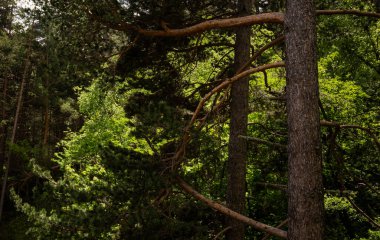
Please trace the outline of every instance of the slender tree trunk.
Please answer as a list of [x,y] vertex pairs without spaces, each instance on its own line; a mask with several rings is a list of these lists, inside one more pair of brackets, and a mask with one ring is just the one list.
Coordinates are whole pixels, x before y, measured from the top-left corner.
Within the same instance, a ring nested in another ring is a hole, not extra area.
[[[27,58],[27,59],[25,63],[24,71],[22,76],[22,80],[18,96],[17,106],[15,116],[10,143],[11,145],[15,143],[16,133],[18,125],[18,120],[20,115],[22,104],[24,91],[30,66],[29,54],[29,50],[28,49]],[[8,153],[7,157],[5,161],[5,169],[3,177],[3,181],[2,186],[0,202],[0,222],[2,218],[2,216],[4,203],[8,177],[10,170],[11,164],[10,166],[11,160],[11,151],[8,151]]]
[[44,103],[45,107],[44,114],[44,126],[43,130],[42,149],[42,159],[44,163],[46,165],[49,159],[49,144],[50,124],[51,119],[50,114],[50,110],[49,91],[49,81],[47,78],[45,82],[45,86],[46,92],[44,98]]
[[6,77],[3,81],[3,90],[1,108],[2,110],[1,115],[1,119],[2,123],[0,125],[1,125],[0,140],[0,168],[1,166],[0,172],[1,177],[3,174],[3,166],[5,162],[6,143],[7,133],[7,125],[9,125],[5,122],[7,118],[6,106],[5,106],[8,87],[8,78]]
[[320,124],[318,104],[318,79],[316,49],[316,30],[315,7],[313,0],[288,0],[286,5],[285,22],[286,46],[287,109],[288,119],[288,134],[289,140],[288,144],[289,160],[288,205],[289,224],[288,239],[293,240],[323,240],[323,209],[324,211],[323,198],[322,167],[320,136]]
[[[227,205],[230,209],[243,214],[245,210],[245,200],[246,186],[245,185],[247,153],[247,145],[246,140],[238,137],[240,135],[246,136],[247,130],[248,101],[249,85],[249,78],[245,77],[237,82],[232,84],[231,95],[230,137],[229,142],[229,157],[227,167],[228,178],[227,193]],[[235,58],[235,68],[237,72],[250,58],[250,45],[251,29],[249,25],[248,27],[239,27],[236,31]],[[231,226],[232,228],[226,232],[226,240],[239,240],[244,239],[245,226],[240,222],[231,218],[226,219],[227,226]],[[252,10],[252,0],[239,0],[238,4],[238,8],[240,15],[248,15]]]

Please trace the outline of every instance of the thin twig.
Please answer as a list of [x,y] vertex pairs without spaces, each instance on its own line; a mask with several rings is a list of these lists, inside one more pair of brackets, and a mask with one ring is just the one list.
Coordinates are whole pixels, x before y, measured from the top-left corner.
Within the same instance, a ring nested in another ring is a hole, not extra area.
[[231,228],[233,227],[229,226],[225,228],[217,234],[214,238],[214,240],[218,239],[220,236],[230,229],[233,229]]

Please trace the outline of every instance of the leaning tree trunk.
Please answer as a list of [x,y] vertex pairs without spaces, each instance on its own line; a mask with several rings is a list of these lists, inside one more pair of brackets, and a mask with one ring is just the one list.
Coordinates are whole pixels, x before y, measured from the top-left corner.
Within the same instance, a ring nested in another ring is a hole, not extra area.
[[[237,82],[232,84],[231,97],[230,135],[229,144],[229,155],[227,169],[228,178],[227,189],[227,205],[230,209],[243,214],[245,210],[245,196],[246,188],[245,180],[246,172],[247,150],[247,144],[245,139],[239,138],[239,135],[246,135],[247,127],[249,80],[247,76]],[[251,28],[249,27],[239,27],[236,31],[235,56],[235,68],[238,72],[250,58],[250,44]],[[231,218],[226,218],[226,225],[232,228],[226,232],[226,240],[240,240],[244,238],[245,227],[243,223]],[[239,0],[238,4],[238,8],[240,15],[248,15],[252,9],[252,0]]]
[[286,5],[285,22],[286,46],[287,109],[288,121],[288,147],[289,157],[288,208],[289,222],[288,239],[293,240],[323,240],[323,194],[321,148],[320,139],[320,122],[318,104],[319,95],[318,90],[318,78],[316,48],[316,23],[315,6],[312,0],[288,0]]

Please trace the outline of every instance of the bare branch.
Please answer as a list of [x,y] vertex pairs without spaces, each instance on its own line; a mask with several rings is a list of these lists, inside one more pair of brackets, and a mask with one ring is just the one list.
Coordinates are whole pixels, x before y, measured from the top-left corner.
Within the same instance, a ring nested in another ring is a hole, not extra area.
[[358,207],[348,195],[345,195],[345,197],[356,211],[361,215],[367,219],[372,225],[378,229],[380,229],[380,224],[378,223],[364,212],[362,209]]
[[[287,218],[287,219],[283,221],[278,225],[277,224],[276,228],[280,228],[284,226],[289,222],[289,218]],[[271,236],[271,234],[267,234],[260,240],[266,240],[270,238]]]
[[281,184],[270,183],[264,182],[255,182],[254,185],[266,187],[276,189],[287,192],[287,185]]
[[374,134],[372,129],[363,127],[358,125],[346,125],[335,122],[323,120],[320,121],[321,126],[323,126],[338,127],[342,129],[347,128],[359,129],[367,133],[373,140],[375,144],[379,151],[380,151],[380,143],[378,139],[375,134]]
[[212,200],[207,198],[195,190],[183,180],[179,177],[175,177],[178,184],[183,190],[191,195],[195,198],[204,203],[215,210],[223,214],[242,222],[256,229],[270,234],[282,238],[287,239],[287,232],[282,230],[278,228],[273,227],[257,221],[247,217],[232,210]]
[[190,121],[186,127],[185,127],[181,145],[177,150],[175,156],[170,159],[174,162],[171,164],[175,166],[174,161],[180,162],[179,161],[184,155],[186,146],[190,140],[190,128],[192,127],[205,104],[214,94],[219,92],[228,87],[233,83],[245,77],[257,72],[260,72],[267,69],[280,67],[284,67],[286,65],[282,60],[281,62],[277,62],[260,66],[255,68],[251,68],[232,77],[227,79],[213,89],[202,98],[197,107]]
[[271,142],[266,140],[253,137],[247,136],[239,136],[239,138],[241,138],[258,143],[263,144],[270,146],[276,147],[277,148],[286,150],[287,148],[287,146],[282,144]]
[[281,43],[285,40],[285,36],[283,35],[281,35],[281,36],[275,39],[261,48],[256,52],[253,55],[250,60],[246,63],[237,71],[237,73],[241,73],[243,71],[253,62],[259,57],[268,49],[276,45]]
[[317,10],[316,13],[318,15],[349,15],[364,16],[378,18],[380,18],[380,13],[368,12],[364,12],[357,10]]
[[217,234],[214,238],[214,240],[216,240],[221,236],[227,231],[233,227],[229,226],[225,228]]

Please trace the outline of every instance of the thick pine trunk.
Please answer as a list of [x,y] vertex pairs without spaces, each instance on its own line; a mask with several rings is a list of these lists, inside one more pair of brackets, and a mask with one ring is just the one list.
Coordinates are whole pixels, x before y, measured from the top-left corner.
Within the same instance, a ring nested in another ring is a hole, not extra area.
[[323,198],[322,165],[320,137],[320,130],[318,102],[318,79],[316,49],[316,31],[315,8],[313,0],[288,0],[286,5],[285,22],[286,46],[287,109],[288,119],[288,135],[289,139],[288,148],[289,153],[288,214],[290,219],[289,224],[288,239],[293,240],[323,240]]
[[[227,196],[227,205],[230,209],[243,214],[245,210],[245,196],[246,188],[245,180],[246,172],[247,150],[247,144],[245,139],[239,138],[239,135],[246,135],[247,129],[248,101],[249,84],[248,77],[244,77],[232,85],[231,94],[230,136],[229,143],[229,156],[227,168],[228,175]],[[239,27],[236,31],[235,56],[235,68],[237,72],[250,58],[250,44],[251,28],[249,27]],[[226,232],[226,240],[239,240],[244,239],[245,228],[243,223],[231,218],[226,218],[226,225],[232,228]],[[240,0],[238,4],[238,9],[241,16],[246,15],[250,13],[252,9],[252,0]]]

